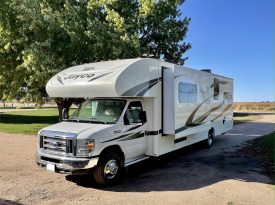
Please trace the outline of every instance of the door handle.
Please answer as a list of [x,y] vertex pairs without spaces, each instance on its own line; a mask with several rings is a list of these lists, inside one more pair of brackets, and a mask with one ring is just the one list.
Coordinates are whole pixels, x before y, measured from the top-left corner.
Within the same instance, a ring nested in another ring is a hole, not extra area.
[[119,130],[115,130],[114,133],[116,134],[117,133],[121,133],[123,131]]

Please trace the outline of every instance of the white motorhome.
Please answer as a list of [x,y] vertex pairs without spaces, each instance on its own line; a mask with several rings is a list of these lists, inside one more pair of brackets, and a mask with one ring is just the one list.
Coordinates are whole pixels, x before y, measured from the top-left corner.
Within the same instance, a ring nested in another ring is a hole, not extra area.
[[233,79],[213,74],[208,71],[200,71],[154,59],[137,58],[93,63],[71,67],[60,72],[50,79],[46,86],[46,90],[50,97],[71,98],[87,98],[68,119],[40,130],[38,134],[38,149],[36,155],[37,163],[52,171],[76,174],[93,173],[96,183],[107,184],[116,181],[121,172],[122,168],[152,157],[156,157],[189,145],[202,141],[207,147],[211,147],[215,135],[219,135],[231,129],[233,125],[232,97],[233,93]]

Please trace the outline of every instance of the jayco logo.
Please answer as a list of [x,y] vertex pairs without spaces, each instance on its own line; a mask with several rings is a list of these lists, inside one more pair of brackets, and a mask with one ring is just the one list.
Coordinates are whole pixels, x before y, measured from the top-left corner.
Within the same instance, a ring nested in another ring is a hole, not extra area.
[[91,78],[96,74],[73,74],[69,75],[69,76],[64,78],[64,80],[70,79],[71,80],[75,80],[81,78],[81,79],[86,78]]

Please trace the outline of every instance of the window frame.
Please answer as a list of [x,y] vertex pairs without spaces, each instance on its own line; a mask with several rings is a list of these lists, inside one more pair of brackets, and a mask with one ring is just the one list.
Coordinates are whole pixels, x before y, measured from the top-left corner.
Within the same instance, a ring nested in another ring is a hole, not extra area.
[[136,102],[140,103],[141,111],[144,111],[142,103],[140,100],[135,100],[137,101],[130,101],[125,110],[123,117],[123,122],[124,126],[132,125],[140,123],[141,123],[143,122],[130,123],[129,121],[129,124],[125,124],[125,118],[127,118],[129,120],[126,113],[129,107],[132,103],[136,103]]
[[[192,82],[188,82],[180,81],[178,84],[178,102],[181,104],[188,104],[197,103],[198,101],[198,84],[194,82],[190,83]],[[195,91],[197,92],[193,92],[191,93],[195,95],[195,101],[190,101],[189,99],[189,95],[188,98],[188,102],[183,100],[182,102],[181,99],[182,97],[183,99],[187,97],[187,96],[184,96],[185,93],[185,95],[188,93],[186,92],[182,92],[182,94],[183,96],[181,97],[180,87],[181,85],[184,86],[184,84],[188,84],[193,86],[195,87]]]
[[220,82],[219,78],[214,78],[213,91],[213,95],[214,99],[219,99],[220,93],[220,85],[219,80]]

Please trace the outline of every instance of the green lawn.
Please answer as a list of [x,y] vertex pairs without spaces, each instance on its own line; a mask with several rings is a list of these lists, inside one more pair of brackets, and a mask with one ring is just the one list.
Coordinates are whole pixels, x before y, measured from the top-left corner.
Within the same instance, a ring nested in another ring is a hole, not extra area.
[[[16,111],[0,113],[0,132],[20,133],[25,134],[35,134],[42,128],[47,126],[58,122],[58,112],[56,108],[51,108],[53,109],[48,109],[46,110],[44,109],[27,111]],[[239,117],[234,117],[234,124],[237,124],[249,121],[255,120],[259,118],[259,116],[237,116]],[[70,109],[70,114],[72,114],[73,113],[75,109]]]
[[58,122],[58,113],[57,109],[52,109],[46,110],[40,109],[42,110],[22,111],[16,111],[12,112],[0,113],[0,132],[18,133],[27,134],[37,134],[38,131],[42,128],[47,126]]
[[273,181],[273,185],[271,186],[274,190],[275,192],[275,132],[272,133],[264,136],[255,140],[256,143],[254,143],[254,148],[252,147],[251,149],[255,150],[251,152],[252,156],[257,159],[261,164],[263,168],[264,173],[266,173]]
[[260,143],[264,150],[267,155],[267,156],[272,163],[274,164],[275,162],[275,131],[274,133],[267,135],[261,138]]
[[235,125],[238,124],[247,122],[255,120],[262,118],[261,117],[257,115],[248,115],[246,116],[241,116],[233,117],[234,123]]

